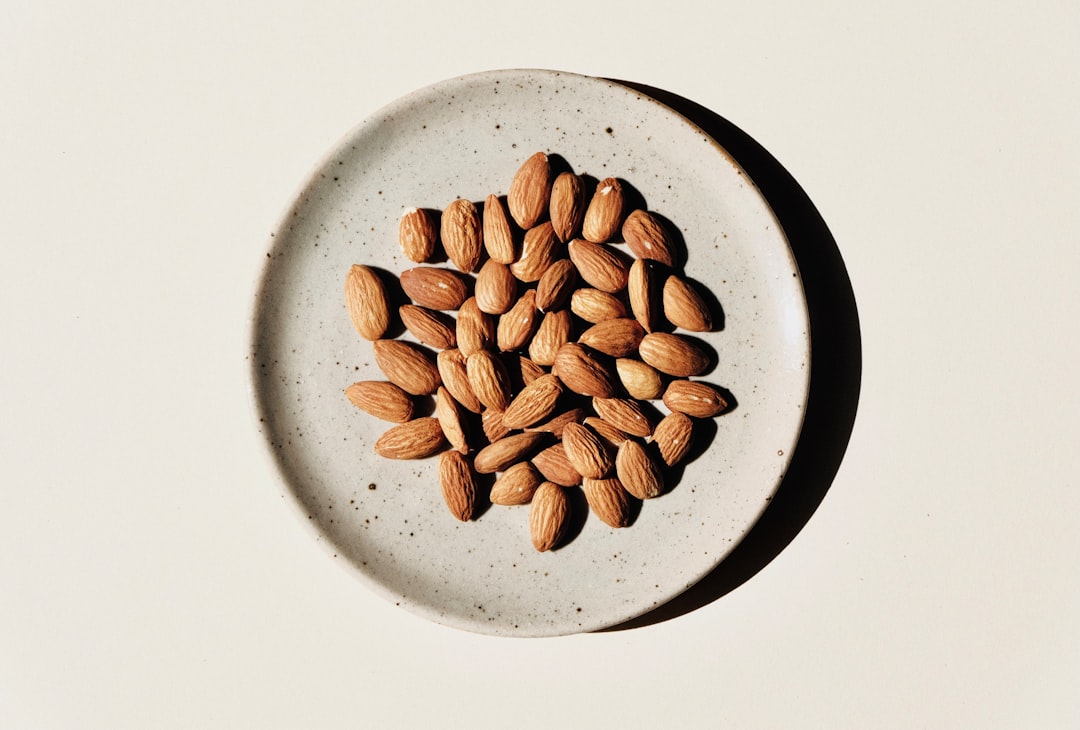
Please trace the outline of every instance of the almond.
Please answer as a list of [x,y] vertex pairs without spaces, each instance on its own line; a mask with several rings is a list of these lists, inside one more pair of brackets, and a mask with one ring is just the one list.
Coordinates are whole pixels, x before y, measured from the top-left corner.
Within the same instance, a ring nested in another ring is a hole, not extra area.
[[516,360],[516,371],[511,375],[517,377],[522,388],[530,384],[535,380],[547,374],[541,365],[535,362],[528,357],[521,355]]
[[399,387],[390,382],[378,381],[362,381],[350,385],[345,392],[346,396],[354,405],[372,415],[383,420],[402,423],[411,420],[414,412],[414,403],[411,397]]
[[477,297],[470,297],[461,306],[458,313],[456,328],[456,338],[458,349],[467,357],[478,350],[487,349],[494,344],[496,337],[496,327],[494,318],[480,310]]
[[708,418],[718,415],[727,409],[728,404],[723,394],[714,387],[701,381],[675,380],[668,385],[663,397],[663,402],[670,410],[701,418]]
[[595,288],[578,288],[571,296],[570,308],[573,313],[587,322],[596,323],[614,318],[625,317],[628,312],[623,302],[613,295]]
[[435,413],[447,440],[453,448],[463,454],[469,453],[468,439],[462,421],[461,406],[451,395],[445,387],[439,387],[436,393],[436,406]]
[[567,388],[581,395],[605,398],[612,397],[615,393],[615,378],[609,367],[590,349],[577,343],[567,343],[560,348],[556,355],[552,370]]
[[586,420],[589,414],[588,410],[584,408],[575,408],[564,412],[548,420],[526,428],[527,431],[542,431],[551,433],[556,439],[561,439],[566,425],[570,423],[580,423]]
[[436,310],[457,310],[469,295],[466,280],[458,273],[448,269],[428,266],[423,266],[405,270],[400,277],[400,283],[405,293],[415,304]]
[[632,439],[626,441],[619,447],[615,461],[616,473],[624,488],[632,495],[642,500],[658,497],[664,489],[662,473],[658,465],[641,444]]
[[508,374],[501,360],[489,351],[480,350],[468,356],[466,366],[469,383],[473,392],[481,403],[488,408],[494,408],[501,411],[506,409],[510,401],[510,387]]
[[438,238],[437,213],[428,209],[410,208],[403,211],[399,223],[399,243],[406,257],[417,263],[423,263],[427,261],[433,256]]
[[464,522],[470,520],[474,515],[476,503],[476,485],[475,476],[467,459],[461,453],[454,451],[446,451],[440,455],[439,464],[440,485],[445,502],[451,513],[459,520]]
[[520,255],[509,267],[515,277],[524,282],[534,282],[539,280],[547,269],[558,259],[562,245],[555,235],[550,222],[545,222],[529,229],[525,232]]
[[620,227],[623,218],[624,196],[621,184],[616,178],[606,178],[598,184],[596,190],[587,207],[583,222],[582,234],[585,239],[595,243],[601,243],[611,240]]
[[575,486],[580,484],[581,476],[569,461],[563,443],[559,442],[537,453],[532,459],[532,463],[541,474],[548,480],[562,486]]
[[627,393],[634,398],[641,400],[651,400],[660,398],[664,390],[664,383],[659,373],[651,366],[639,360],[626,358],[619,358],[615,363],[617,375]]
[[593,398],[593,408],[600,417],[620,430],[632,435],[642,437],[649,436],[653,430],[652,424],[642,409],[638,400],[619,398]]
[[489,443],[493,443],[505,437],[510,433],[510,429],[505,427],[502,419],[503,415],[503,411],[498,409],[488,408],[481,413],[482,428]]
[[639,354],[642,360],[664,373],[678,377],[685,377],[699,375],[711,368],[712,358],[702,343],[688,337],[666,333],[655,332],[645,335],[639,346]]
[[583,332],[579,338],[579,343],[588,346],[597,351],[616,358],[624,358],[636,349],[645,333],[641,325],[636,320],[625,318],[616,318],[597,323]]
[[506,266],[516,261],[516,249],[514,235],[510,220],[500,199],[493,194],[488,196],[485,202],[483,213],[483,225],[482,236],[484,245],[491,259]]
[[634,254],[640,259],[652,259],[670,267],[675,265],[675,256],[672,236],[658,217],[641,209],[632,212],[626,217],[621,230],[623,239]]
[[536,489],[531,500],[529,521],[532,544],[537,551],[544,552],[556,547],[564,537],[567,528],[569,512],[569,503],[563,488],[550,482],[543,482]]
[[517,395],[503,413],[503,423],[504,427],[514,430],[533,425],[549,417],[555,410],[559,399],[563,392],[563,387],[556,376],[548,374],[533,381]]
[[357,332],[367,340],[377,340],[382,337],[389,325],[390,318],[389,305],[384,285],[380,277],[369,267],[361,265],[353,265],[348,272],[345,287],[345,296],[349,316]]
[[473,413],[480,413],[483,407],[472,391],[467,375],[466,358],[464,354],[457,349],[441,351],[436,358],[437,367],[443,384],[458,403]]
[[552,168],[547,156],[542,152],[537,152],[527,159],[521,166],[512,180],[507,199],[510,214],[521,228],[527,229],[536,225],[548,211],[552,182]]
[[564,428],[562,442],[567,458],[579,474],[583,477],[597,479],[605,477],[613,467],[613,459],[606,443],[594,432],[586,426],[572,422]]
[[665,317],[674,325],[686,330],[698,332],[706,332],[712,330],[712,318],[708,307],[698,291],[685,279],[676,275],[670,275],[664,284],[662,298]]
[[580,278],[596,289],[610,293],[619,292],[626,288],[630,264],[611,247],[583,239],[574,239],[567,246],[568,253],[578,272]]
[[662,419],[657,425],[653,432],[652,441],[658,447],[660,455],[666,465],[670,467],[675,465],[683,460],[692,446],[693,428],[693,422],[688,416],[678,412],[673,412]]
[[497,328],[497,344],[499,349],[504,352],[508,352],[520,349],[529,341],[539,324],[541,314],[536,307],[536,300],[535,291],[530,289],[526,291],[512,308],[499,317]]
[[603,522],[613,528],[621,528],[630,525],[630,502],[628,493],[617,478],[600,479],[582,478],[582,489],[591,511]]
[[579,232],[585,215],[585,197],[586,193],[583,181],[579,176],[569,172],[563,172],[556,177],[552,185],[549,210],[553,227],[558,238],[564,243],[568,241]]
[[526,432],[518,434],[509,435],[490,444],[479,451],[476,455],[474,461],[474,469],[479,473],[492,473],[505,470],[512,465],[527,459],[549,439],[548,434],[533,432]]
[[479,265],[482,249],[482,225],[478,209],[472,201],[458,198],[448,205],[441,216],[441,239],[448,258],[459,269],[464,272],[474,272]]
[[616,449],[625,441],[633,437],[601,418],[595,416],[591,416],[584,419],[583,423],[591,429],[603,440]]
[[652,332],[657,329],[659,323],[660,295],[656,271],[653,262],[642,259],[636,259],[629,269],[627,288],[630,306],[635,318],[647,332]]
[[507,265],[498,262],[493,259],[488,259],[480,269],[475,284],[475,296],[480,310],[485,313],[495,315],[502,314],[511,308],[517,299],[517,281]]
[[374,447],[376,452],[385,458],[398,459],[419,459],[431,456],[445,447],[446,443],[443,431],[437,419],[425,416],[394,427],[385,432],[376,442]]
[[508,506],[525,504],[530,502],[536,489],[543,481],[542,477],[532,464],[526,461],[515,464],[506,469],[495,481],[491,488],[490,499],[493,504]]
[[452,348],[456,346],[456,337],[454,329],[451,325],[451,320],[443,314],[417,305],[406,304],[399,307],[399,315],[403,323],[410,333],[421,342],[440,350]]
[[424,395],[434,393],[441,383],[440,374],[428,351],[410,343],[393,340],[380,339],[372,343],[376,362],[388,380],[412,395]]
[[536,302],[538,309],[544,312],[561,308],[571,296],[577,279],[577,274],[573,262],[568,259],[561,259],[551,264],[539,280],[536,291]]
[[572,321],[570,313],[565,310],[549,312],[545,315],[529,345],[529,356],[535,363],[545,366],[551,366],[560,347],[570,340],[572,328]]

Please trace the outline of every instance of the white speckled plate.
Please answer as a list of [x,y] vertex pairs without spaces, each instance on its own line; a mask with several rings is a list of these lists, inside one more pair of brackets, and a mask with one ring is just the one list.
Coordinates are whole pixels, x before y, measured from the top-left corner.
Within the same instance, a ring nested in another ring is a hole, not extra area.
[[[707,575],[753,526],[779,484],[800,431],[808,385],[808,320],[801,282],[783,231],[755,186],[721,147],[680,115],[636,91],[609,81],[550,71],[502,70],[452,79],[409,94],[362,122],[320,163],[273,235],[254,310],[251,356],[253,393],[261,427],[288,492],[327,549],[387,600],[432,620],[476,632],[524,636],[562,635],[613,626],[666,602]],[[580,174],[624,179],[640,192],[649,208],[676,224],[687,243],[686,273],[709,287],[723,307],[725,327],[704,337],[718,353],[718,367],[704,379],[730,389],[738,406],[715,420],[716,436],[667,494],[644,503],[632,527],[614,531],[589,515],[562,549],[537,554],[529,541],[527,507],[490,507],[471,523],[459,523],[447,512],[437,483],[437,459],[399,463],[375,456],[372,444],[388,426],[349,404],[342,391],[357,379],[383,379],[374,362],[371,345],[355,335],[343,304],[343,280],[351,263],[365,263],[396,273],[414,265],[400,253],[396,231],[401,210],[411,206],[441,208],[458,196],[481,202],[489,193],[505,194],[518,165],[537,149],[562,156]]]

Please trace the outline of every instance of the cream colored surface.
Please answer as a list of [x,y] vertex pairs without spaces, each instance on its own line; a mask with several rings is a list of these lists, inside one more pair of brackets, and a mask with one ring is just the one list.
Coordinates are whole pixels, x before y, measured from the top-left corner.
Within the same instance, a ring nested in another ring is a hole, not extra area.
[[[1077,362],[1080,123],[1080,12],[1073,3],[664,3],[661,7],[550,2],[541,9],[481,3],[426,8],[399,4],[32,4],[8,6],[0,32],[0,204],[5,256],[0,271],[0,465],[0,726],[7,728],[431,727],[1070,728],[1080,725],[1080,607]],[[706,607],[665,623],[625,632],[539,640],[485,638],[428,623],[381,600],[325,556],[279,493],[248,410],[245,353],[249,301],[270,229],[315,160],[353,124],[387,102],[438,79],[498,67],[546,67],[648,83],[702,103],[752,135],[788,169],[820,210],[844,257],[858,303],[863,349],[862,393],[847,456],[820,508],[785,551],[749,581]]]

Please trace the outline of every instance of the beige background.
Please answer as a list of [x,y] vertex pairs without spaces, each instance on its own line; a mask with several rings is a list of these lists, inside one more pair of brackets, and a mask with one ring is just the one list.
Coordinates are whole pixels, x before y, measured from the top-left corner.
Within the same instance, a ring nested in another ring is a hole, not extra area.
[[[1073,3],[586,3],[555,0],[540,4],[272,3],[7,3],[0,33],[0,203],[4,254],[0,270],[0,726],[7,728],[469,727],[1068,728],[1080,726],[1080,616],[1077,357],[1080,161],[1080,7]],[[376,598],[322,552],[283,499],[250,417],[244,358],[251,296],[269,232],[316,159],[356,122],[398,96],[446,77],[499,67],[545,67],[632,80],[681,94],[728,118],[769,150],[801,184],[833,232],[853,284],[862,330],[863,380],[858,413],[845,460],[821,506],[787,549],[748,582],[698,611],[638,630],[546,640],[503,640],[470,635],[422,621]]]

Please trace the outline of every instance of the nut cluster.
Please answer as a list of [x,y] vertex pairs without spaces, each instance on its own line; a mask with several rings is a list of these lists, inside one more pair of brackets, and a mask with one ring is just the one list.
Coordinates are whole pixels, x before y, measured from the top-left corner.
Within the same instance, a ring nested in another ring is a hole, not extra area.
[[[420,344],[384,338],[393,321],[387,283],[369,267],[355,264],[347,274],[345,290],[348,313],[359,335],[372,342],[375,360],[387,380],[355,382],[344,391],[353,404],[374,416],[395,423],[375,444],[376,453],[390,459],[419,459],[438,455],[441,490],[450,512],[462,522],[473,518],[477,508],[478,474],[495,474],[489,498],[494,505],[530,505],[529,525],[533,546],[541,552],[557,546],[564,539],[571,504],[566,491],[580,486],[591,511],[611,528],[629,525],[633,500],[648,500],[664,493],[664,470],[684,460],[692,444],[696,419],[715,417],[729,406],[721,390],[695,379],[713,367],[711,352],[699,339],[669,331],[709,332],[714,325],[705,298],[680,272],[675,242],[660,218],[644,209],[629,210],[620,180],[604,178],[589,195],[585,178],[570,172],[555,173],[547,156],[539,151],[524,162],[513,178],[505,200],[490,194],[481,207],[459,198],[440,211],[411,207],[400,217],[399,242],[406,257],[420,265],[400,273],[399,285],[411,302],[396,309],[402,324]],[[416,417],[416,398],[434,395],[434,416]],[[440,247],[453,268],[432,265]],[[667,416],[647,402],[662,400]]]

